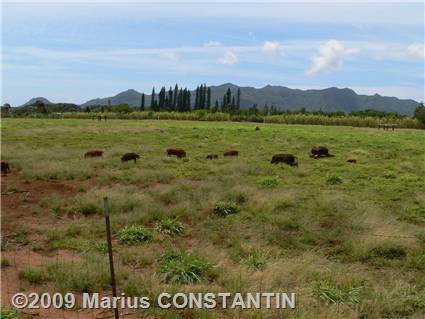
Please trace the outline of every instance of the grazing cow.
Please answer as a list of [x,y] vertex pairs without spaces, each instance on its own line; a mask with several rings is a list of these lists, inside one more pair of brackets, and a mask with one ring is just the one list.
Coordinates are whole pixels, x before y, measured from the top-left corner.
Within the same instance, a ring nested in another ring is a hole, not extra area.
[[257,125],[255,128],[256,131],[259,131],[260,129],[259,125],[258,127]]
[[357,160],[355,159],[348,159],[347,162],[352,163],[357,163]]
[[206,156],[206,159],[210,159],[210,160],[214,159],[218,159],[218,155],[216,154],[210,154]]
[[312,148],[311,151],[310,157],[317,159],[317,158],[324,157],[331,157],[334,155],[329,154],[329,151],[327,147],[323,146],[316,146]]
[[287,164],[291,166],[298,166],[298,161],[297,157],[291,154],[277,154],[273,156],[271,162],[272,164],[283,163]]
[[182,149],[178,148],[168,148],[166,151],[166,152],[169,156],[174,155],[178,157],[179,158],[185,157],[186,156],[186,152]]
[[236,156],[236,158],[239,154],[239,152],[235,150],[229,150],[225,152],[224,151],[224,155],[225,157],[232,156]]
[[84,154],[84,158],[93,157],[102,157],[103,155],[103,151],[99,150],[91,150],[89,151]]
[[9,162],[3,161],[1,161],[1,174],[3,175],[7,175],[7,173],[10,173],[10,167],[8,163]]
[[121,157],[121,161],[124,162],[125,162],[129,161],[134,160],[135,164],[137,162],[135,161],[141,157],[138,154],[134,153],[127,153],[125,154]]

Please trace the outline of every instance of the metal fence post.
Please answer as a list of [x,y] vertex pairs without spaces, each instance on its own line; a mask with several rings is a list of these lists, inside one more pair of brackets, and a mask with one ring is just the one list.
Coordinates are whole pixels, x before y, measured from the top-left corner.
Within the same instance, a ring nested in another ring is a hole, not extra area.
[[[104,212],[106,231],[106,237],[108,246],[108,250],[110,269],[111,280],[112,292],[113,297],[116,298],[117,296],[116,285],[114,267],[113,259],[112,244],[111,238],[110,223],[109,215],[108,198],[104,196],[103,200],[104,206]],[[114,309],[115,319],[119,319],[118,307],[114,307]]]

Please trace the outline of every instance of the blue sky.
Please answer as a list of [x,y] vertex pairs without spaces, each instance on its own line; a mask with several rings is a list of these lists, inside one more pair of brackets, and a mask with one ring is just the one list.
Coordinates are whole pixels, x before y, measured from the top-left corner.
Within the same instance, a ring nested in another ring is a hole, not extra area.
[[349,3],[178,3],[158,4],[137,2],[129,3],[2,3],[2,102],[19,105],[36,96],[43,96],[54,102],[82,103],[92,98],[110,96],[130,88],[150,93],[153,86],[170,86],[176,83],[193,88],[202,83],[214,85],[230,82],[244,86],[262,87],[268,84],[300,88],[351,87],[358,93],[386,95],[424,100],[424,3],[369,3],[365,2]]

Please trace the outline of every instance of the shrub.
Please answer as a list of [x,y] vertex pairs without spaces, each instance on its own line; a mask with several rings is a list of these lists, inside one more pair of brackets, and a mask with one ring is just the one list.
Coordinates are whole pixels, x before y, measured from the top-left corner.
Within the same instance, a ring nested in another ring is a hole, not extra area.
[[199,282],[207,278],[212,266],[211,264],[197,257],[185,252],[173,251],[167,251],[160,258],[160,265],[159,272],[164,275],[164,281],[168,283],[170,282],[175,283],[185,284]]
[[1,268],[5,268],[10,266],[11,265],[9,260],[4,258],[2,258],[1,261]]
[[45,272],[42,269],[29,267],[24,269],[19,272],[19,278],[28,280],[31,284],[39,284],[46,280],[46,276]]
[[100,213],[100,211],[101,211],[99,207],[92,203],[83,201],[80,201],[78,204],[78,211],[84,215],[90,215]]
[[[93,259],[89,258],[88,260],[73,262],[55,262],[50,264],[45,267],[45,272],[49,281],[53,282],[55,289],[60,292],[67,292],[71,291],[84,292],[89,292],[99,291],[109,286],[110,282],[110,276],[106,260],[102,259]],[[120,273],[116,273],[118,282],[120,278]]]
[[219,202],[215,205],[214,212],[218,215],[224,217],[229,215],[238,213],[240,210],[240,209],[239,205],[233,202]]
[[360,301],[361,294],[363,290],[362,286],[353,287],[347,284],[344,285],[338,284],[331,280],[325,279],[326,280],[317,281],[312,284],[313,295],[318,298],[324,301],[328,304],[333,303],[341,303],[358,304]]
[[133,225],[129,225],[131,226],[127,226],[120,231],[118,235],[120,241],[127,244],[131,245],[135,245],[144,242],[149,241],[153,238],[151,231],[146,228],[143,226]]
[[386,244],[372,248],[369,252],[368,255],[369,258],[378,258],[395,259],[399,259],[404,258],[407,254],[405,248],[402,247],[397,245],[389,244]]
[[19,314],[16,309],[10,310],[0,309],[0,319],[18,319],[20,318]]
[[340,177],[336,175],[331,175],[327,177],[326,183],[329,185],[334,185],[341,184],[343,182],[341,178],[342,177]]
[[258,183],[261,187],[268,188],[273,188],[279,185],[280,179],[278,176],[266,176],[258,179]]
[[162,233],[173,236],[179,235],[183,233],[184,231],[184,226],[181,222],[176,219],[166,219],[156,223],[155,230],[161,233]]
[[246,256],[241,258],[241,262],[246,265],[250,268],[257,270],[264,269],[267,262],[267,255],[263,252],[259,250],[253,250]]

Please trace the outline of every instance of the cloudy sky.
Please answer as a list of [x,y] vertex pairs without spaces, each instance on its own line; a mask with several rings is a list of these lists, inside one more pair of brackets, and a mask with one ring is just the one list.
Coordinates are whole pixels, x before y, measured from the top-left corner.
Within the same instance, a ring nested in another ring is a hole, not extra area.
[[359,93],[385,95],[424,100],[424,2],[413,3],[284,3],[172,3],[164,4],[140,3],[28,3],[24,4],[2,3],[2,102],[19,105],[36,96],[43,96],[54,102],[82,103],[91,98],[110,96],[129,88],[148,93],[155,87],[178,84],[192,88],[201,83],[216,85],[229,82],[244,86],[262,87],[268,84],[300,88],[350,87]]

